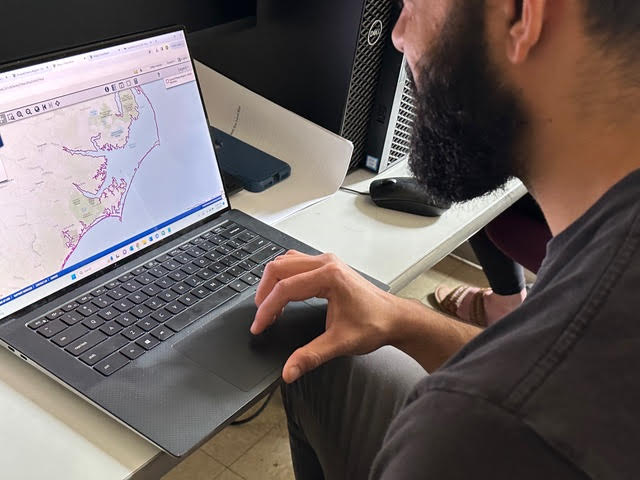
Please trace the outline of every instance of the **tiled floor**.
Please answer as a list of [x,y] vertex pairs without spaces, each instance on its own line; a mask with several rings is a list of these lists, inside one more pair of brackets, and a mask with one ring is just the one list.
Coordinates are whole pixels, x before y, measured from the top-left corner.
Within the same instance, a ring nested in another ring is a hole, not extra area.
[[[162,480],[290,480],[294,478],[291,463],[285,417],[280,396],[278,392],[262,414],[252,421],[244,425],[228,427],[166,475]],[[435,287],[443,283],[453,287],[461,283],[467,283],[486,288],[487,282],[482,271],[476,267],[452,257],[448,257],[430,271],[424,273],[399,293],[401,297],[417,299],[429,305],[428,296],[434,291]]]

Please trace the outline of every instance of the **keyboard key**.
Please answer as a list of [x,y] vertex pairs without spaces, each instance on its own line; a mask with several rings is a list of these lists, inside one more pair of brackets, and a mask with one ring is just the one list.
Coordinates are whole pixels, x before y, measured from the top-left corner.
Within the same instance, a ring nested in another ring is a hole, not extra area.
[[172,250],[167,254],[171,257],[181,254],[182,252],[183,251],[178,248]]
[[238,260],[243,260],[249,256],[250,255],[249,253],[242,250],[237,250],[231,254],[231,258],[232,257]]
[[164,326],[159,326],[151,332],[151,336],[152,335],[156,338],[161,341],[164,341],[172,337],[174,334],[172,331]]
[[60,317],[65,314],[64,313],[62,310],[56,310],[52,312],[47,314],[47,318],[50,320],[54,320],[59,317]]
[[146,318],[144,319],[139,321],[136,325],[146,331],[150,331],[152,330],[160,324],[154,320],[150,318]]
[[123,299],[123,300],[118,301],[112,305],[114,308],[121,312],[125,312],[128,311],[136,305],[131,301],[127,299]]
[[127,273],[118,278],[118,281],[122,283],[128,282],[134,278],[134,275],[131,273]]
[[235,278],[234,276],[230,275],[227,273],[223,273],[219,275],[214,279],[222,283],[227,283],[231,282],[236,279]]
[[182,271],[180,270],[176,270],[174,271],[168,275],[168,279],[169,278],[177,282],[184,280],[188,275]]
[[89,329],[82,325],[75,325],[54,336],[52,339],[53,342],[60,347],[66,347],[70,343],[76,340],[89,332]]
[[224,257],[224,254],[216,251],[214,251],[216,250],[208,252],[205,256],[205,258],[215,262],[216,261],[217,261]]
[[94,314],[98,309],[98,308],[92,305],[88,304],[84,304],[79,307],[76,311],[85,317],[88,317]]
[[169,255],[165,254],[157,258],[156,261],[160,263],[163,263],[167,261],[171,260],[171,258]]
[[193,296],[189,293],[179,297],[178,301],[184,305],[188,307],[194,304],[198,301],[198,297]]
[[151,260],[153,261],[150,261],[145,264],[144,265],[145,268],[150,269],[157,267],[159,264],[160,263],[155,260]]
[[240,280],[237,280],[230,283],[229,286],[230,287],[236,291],[240,293],[249,288],[249,285],[244,282]]
[[137,305],[142,303],[146,301],[149,297],[144,293],[140,291],[133,293],[127,297],[127,300]]
[[237,278],[244,274],[245,273],[245,269],[244,269],[238,265],[235,266],[227,270],[227,273]]
[[134,280],[130,280],[130,281],[123,283],[122,288],[131,293],[142,288],[141,284]]
[[191,264],[192,265],[199,269],[205,268],[205,267],[209,266],[212,262],[213,261],[207,259],[203,257],[202,257],[193,261]]
[[90,366],[94,365],[98,362],[120,349],[129,343],[127,339],[120,335],[118,335],[103,342],[80,356],[80,360]]
[[157,278],[160,278],[170,272],[160,266],[156,266],[156,267],[149,269],[147,273]]
[[247,273],[241,277],[241,280],[250,285],[254,285],[260,282],[260,278],[251,273]]
[[120,284],[121,283],[117,280],[115,280],[113,281],[108,283],[104,286],[109,290],[111,290],[117,288]]
[[117,353],[97,364],[94,368],[96,370],[102,374],[108,376],[114,373],[122,368],[130,362],[128,358],[121,354]]
[[46,323],[39,328],[37,332],[46,338],[50,338],[55,335],[61,332],[67,328],[66,324],[59,320],[54,320]]
[[162,307],[166,304],[166,302],[161,300],[158,298],[154,297],[147,300],[144,305],[151,309],[152,310],[156,310]]
[[166,289],[169,288],[176,283],[176,282],[172,280],[167,277],[165,277],[155,282],[155,285],[162,289]]
[[194,259],[190,257],[190,256],[183,253],[179,254],[181,255],[175,255],[177,256],[173,257],[175,261],[182,263],[183,265],[186,263],[192,263],[190,262]]
[[264,275],[264,271],[266,267],[266,265],[260,265],[251,271],[251,273],[261,278]]
[[220,233],[220,237],[221,236],[228,239],[232,238],[236,235],[243,231],[243,228],[235,224],[228,226],[226,231]]
[[132,325],[138,321],[138,319],[134,316],[129,313],[123,313],[123,314],[116,318],[115,321],[124,327],[128,327],[128,326]]
[[84,319],[84,317],[78,313],[74,311],[75,312],[69,312],[62,316],[60,319],[69,326],[74,325]]
[[173,314],[175,314],[179,313],[186,308],[181,302],[177,301],[173,301],[164,307],[167,311]]
[[226,265],[219,262],[218,262],[211,265],[210,264],[209,269],[214,272],[218,274],[222,273],[227,269]]
[[143,330],[139,327],[135,325],[126,328],[123,330],[122,335],[123,335],[130,340],[134,340],[144,334],[144,330]]
[[96,330],[73,342],[67,346],[65,350],[75,356],[79,356],[91,348],[95,346],[108,338],[105,334],[97,330]]
[[200,270],[200,268],[195,266],[192,264],[187,264],[182,267],[181,271],[187,274],[188,275],[192,275],[196,273]]
[[172,314],[167,311],[163,309],[160,309],[153,313],[150,317],[155,320],[161,323],[165,322],[167,319],[171,318]]
[[236,264],[237,263],[237,259],[236,259],[232,256],[228,256],[226,257],[221,259],[220,262],[222,264],[226,266],[226,267],[230,267]]
[[105,321],[97,315],[93,315],[93,316],[87,318],[81,323],[85,326],[93,330],[103,325],[104,325]]
[[170,289],[172,290],[176,293],[181,295],[182,294],[186,293],[192,288],[183,282],[181,282],[176,284]]
[[143,267],[138,267],[138,268],[132,271],[133,275],[137,277],[138,276],[143,274],[147,270]]
[[240,240],[244,242],[249,242],[254,239],[257,236],[251,232],[247,230],[245,230],[239,234],[236,238],[236,240]]
[[250,253],[254,253],[268,244],[270,243],[265,239],[261,237],[256,237],[254,240],[247,244],[243,246],[243,250],[244,250]]
[[161,266],[165,269],[171,271],[178,269],[181,265],[182,264],[172,259],[165,262]]
[[213,277],[214,277],[215,273],[210,270],[206,269],[197,273],[197,276],[205,281]]
[[219,290],[195,305],[188,310],[168,320],[165,325],[174,331],[179,332],[197,320],[202,316],[218,307],[238,295],[235,291],[228,287],[224,287],[223,289]]
[[115,321],[112,321],[108,323],[100,327],[100,331],[106,334],[107,335],[112,336],[121,331],[124,327]]
[[194,245],[198,245],[204,242],[204,239],[197,237],[197,238],[192,239],[190,243]]
[[144,274],[136,277],[136,281],[144,285],[147,285],[154,282],[157,278],[146,273]]
[[95,298],[92,302],[92,304],[99,308],[104,308],[114,302],[115,301],[106,295]]
[[120,353],[132,360],[134,360],[143,354],[145,351],[144,349],[134,343],[135,344],[131,344],[120,350]]
[[213,232],[209,231],[210,232],[206,232],[199,236],[203,239],[204,241],[213,235]]
[[284,253],[284,249],[276,245],[271,245],[259,251],[250,257],[250,261],[251,260],[257,263],[262,263],[265,261],[283,253]]
[[197,297],[195,298],[201,299],[205,298],[210,295],[213,292],[207,288],[203,286],[202,286],[192,290],[190,293],[191,295]]
[[62,311],[63,310],[66,312],[73,310],[79,306],[80,305],[76,302],[70,302],[62,307]]
[[91,292],[91,295],[95,297],[98,297],[107,293],[107,289],[103,287],[101,287],[96,289]]
[[113,290],[112,290],[107,293],[107,297],[108,296],[114,300],[117,300],[121,299],[127,295],[128,295],[128,292],[121,288],[117,288]]
[[144,305],[138,305],[131,310],[130,313],[138,318],[142,318],[148,315],[153,311]]
[[142,347],[146,350],[150,350],[160,344],[160,341],[156,338],[150,334],[148,334],[136,341],[136,344]]
[[27,326],[32,329],[37,329],[48,322],[49,320],[43,317],[31,321],[27,323]]
[[226,245],[231,248],[235,250],[236,250],[242,247],[243,245],[243,243],[235,240],[231,240],[227,242],[226,241]]
[[172,290],[166,290],[161,293],[158,297],[159,298],[166,302],[169,302],[175,299],[180,295]]
[[205,285],[203,286],[212,291],[216,291],[225,285],[219,281],[213,280],[203,284]]
[[231,254],[234,250],[234,249],[229,247],[226,245],[222,245],[218,247],[217,246],[216,251],[224,255],[226,255]]
[[200,285],[204,282],[204,280],[194,275],[184,280],[184,283],[193,288]]
[[119,315],[120,311],[112,307],[108,307],[108,308],[102,310],[97,314],[103,319],[108,321],[113,319]]
[[81,305],[88,302],[92,300],[94,298],[89,294],[87,294],[75,299],[75,302],[81,304]]
[[161,290],[157,285],[153,284],[151,285],[147,285],[140,291],[151,297],[158,295],[161,291]]
[[196,247],[191,249],[186,252],[189,256],[194,257],[194,258],[199,257],[205,254],[207,252],[206,251]]

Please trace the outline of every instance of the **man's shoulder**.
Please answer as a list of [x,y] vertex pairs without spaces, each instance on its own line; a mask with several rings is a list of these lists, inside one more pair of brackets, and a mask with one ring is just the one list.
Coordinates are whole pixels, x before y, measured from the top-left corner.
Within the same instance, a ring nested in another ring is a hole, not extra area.
[[515,414],[486,399],[467,393],[433,387],[430,379],[426,379],[415,390],[402,411],[393,422],[386,436],[383,448],[377,458],[373,468],[371,479],[398,479],[423,478],[426,473],[432,478],[454,479],[479,478],[509,479],[513,478],[528,479],[551,478],[582,479],[584,475],[550,446]]

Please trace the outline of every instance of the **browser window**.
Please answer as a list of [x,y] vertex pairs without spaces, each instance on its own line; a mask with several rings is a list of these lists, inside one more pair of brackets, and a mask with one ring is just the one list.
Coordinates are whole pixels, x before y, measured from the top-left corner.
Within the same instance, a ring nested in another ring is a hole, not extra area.
[[228,207],[184,33],[178,31],[0,73],[0,240],[4,248],[0,251],[0,318],[14,312]]

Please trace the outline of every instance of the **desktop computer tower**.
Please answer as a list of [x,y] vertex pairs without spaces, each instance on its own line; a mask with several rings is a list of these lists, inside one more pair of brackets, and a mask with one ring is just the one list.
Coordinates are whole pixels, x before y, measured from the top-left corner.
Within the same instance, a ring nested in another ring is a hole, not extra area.
[[389,167],[408,152],[413,105],[403,65],[403,56],[394,50],[390,40],[392,30],[399,12],[394,0],[259,0],[257,4],[256,25],[241,31],[218,31],[214,28],[196,33],[191,38],[194,57],[222,74],[280,105],[353,142],[355,150],[349,168],[364,166],[379,171]]

